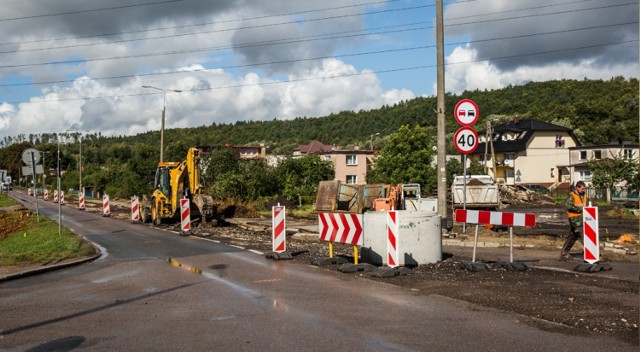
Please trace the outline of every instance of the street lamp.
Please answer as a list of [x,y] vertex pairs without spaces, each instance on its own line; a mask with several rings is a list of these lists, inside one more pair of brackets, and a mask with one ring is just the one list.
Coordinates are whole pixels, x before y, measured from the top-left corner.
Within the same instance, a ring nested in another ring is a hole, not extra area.
[[82,142],[83,132],[90,132],[90,130],[86,129],[88,130],[80,131],[75,131],[67,130],[66,132],[74,133],[78,133],[79,135],[79,191],[80,193],[84,193],[82,181]]
[[169,92],[174,92],[179,93],[183,91],[181,90],[168,90],[148,85],[144,85],[141,87],[146,88],[158,90],[163,92],[163,106],[161,123],[160,138],[160,162],[163,162],[163,154],[164,134],[165,119],[166,105],[166,93]]
[[380,135],[380,133],[374,133],[376,134],[372,134],[370,137],[370,149],[373,150],[373,137],[376,136]]

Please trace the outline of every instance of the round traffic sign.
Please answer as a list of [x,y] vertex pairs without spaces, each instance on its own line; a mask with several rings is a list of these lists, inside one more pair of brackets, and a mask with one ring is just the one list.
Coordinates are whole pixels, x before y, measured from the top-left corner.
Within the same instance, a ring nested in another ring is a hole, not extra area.
[[463,99],[456,104],[454,111],[454,115],[456,120],[461,126],[466,127],[471,126],[476,123],[478,119],[480,114],[478,106],[473,100],[467,99]]
[[454,136],[454,144],[456,148],[460,153],[464,154],[468,154],[473,153],[476,149],[478,145],[478,136],[477,132],[473,129],[469,127],[460,127],[456,132]]
[[31,165],[34,160],[36,164],[40,161],[41,156],[39,151],[35,149],[31,148],[30,148],[23,150],[22,157],[22,161],[27,165]]

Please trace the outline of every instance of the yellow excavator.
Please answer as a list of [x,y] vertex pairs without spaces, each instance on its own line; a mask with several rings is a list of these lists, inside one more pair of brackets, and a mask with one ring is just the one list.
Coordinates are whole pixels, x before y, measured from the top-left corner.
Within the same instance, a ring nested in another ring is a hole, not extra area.
[[180,199],[186,198],[190,200],[191,219],[200,218],[204,223],[214,216],[215,209],[212,197],[204,194],[204,185],[201,179],[200,165],[201,161],[201,151],[196,148],[190,148],[185,159],[181,162],[159,162],[154,181],[154,190],[151,196],[143,195],[141,210],[141,220],[145,223],[152,222],[157,225],[161,224],[163,220],[174,222],[179,221],[180,207]]

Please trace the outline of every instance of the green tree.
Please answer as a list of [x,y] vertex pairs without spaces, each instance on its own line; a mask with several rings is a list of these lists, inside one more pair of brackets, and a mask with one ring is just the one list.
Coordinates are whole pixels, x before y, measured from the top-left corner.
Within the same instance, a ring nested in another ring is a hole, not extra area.
[[600,160],[591,160],[587,163],[592,172],[592,183],[596,188],[605,189],[610,191],[614,191],[617,184],[625,182],[629,190],[638,190],[638,176],[639,168],[637,159],[633,160],[625,158],[621,155],[616,155],[611,158]]
[[388,184],[411,183],[419,183],[424,191],[428,192],[432,189],[437,188],[437,179],[436,171],[431,162],[434,156],[434,152],[432,148],[435,144],[432,137],[434,134],[427,134],[426,129],[417,125],[412,129],[407,125],[403,125],[398,131],[390,135],[387,142],[379,155],[376,159],[374,167],[370,171],[367,176],[367,183],[384,183]]
[[294,200],[299,197],[315,197],[318,185],[320,181],[333,179],[335,174],[333,164],[329,161],[322,161],[318,155],[310,155],[299,158],[288,158],[282,161],[276,168],[275,173],[278,180],[280,194],[289,200]]

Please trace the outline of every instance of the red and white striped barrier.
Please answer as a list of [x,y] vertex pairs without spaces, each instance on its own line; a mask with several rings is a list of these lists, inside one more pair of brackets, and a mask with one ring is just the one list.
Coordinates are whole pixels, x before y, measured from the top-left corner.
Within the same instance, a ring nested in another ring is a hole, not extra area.
[[47,201],[49,200],[49,196],[48,191],[47,189],[44,190],[43,198],[46,202]]
[[86,208],[84,194],[84,189],[82,189],[79,194],[79,199],[78,204],[79,202],[78,209],[81,210],[85,210]]
[[53,198],[53,202],[56,203],[58,203],[58,191],[56,190],[54,190]]
[[319,226],[320,240],[332,242],[336,242],[346,244],[359,245],[363,245],[363,229],[362,225],[363,221],[362,215],[358,214],[330,213],[319,213]]
[[478,236],[478,225],[490,225],[509,226],[510,245],[510,262],[513,263],[513,226],[519,226],[534,227],[536,221],[535,214],[527,213],[495,212],[475,210],[457,209],[455,213],[455,221],[463,223],[476,224],[472,262],[475,262]]
[[353,250],[354,264],[358,264],[358,245],[363,246],[363,215],[359,214],[331,213],[319,213],[319,239],[325,241],[329,241],[329,257],[333,258],[333,242],[353,245]]
[[109,200],[109,196],[106,194],[104,194],[103,197],[103,217],[109,217],[111,216]]
[[398,245],[398,224],[397,213],[394,209],[388,212],[387,219],[387,262],[388,266],[393,268],[398,266],[399,261],[398,254],[399,253],[397,245]]
[[180,200],[181,227],[181,235],[190,235],[191,233],[190,210],[190,203],[188,199],[184,198]]
[[134,224],[140,221],[140,213],[138,197],[134,195],[134,196],[131,197],[131,220]]
[[584,260],[590,264],[594,264],[600,260],[599,247],[599,235],[598,212],[598,208],[596,207],[589,206],[583,208],[584,253]]
[[455,213],[455,218],[456,222],[472,224],[487,224],[507,226],[519,226],[534,227],[536,219],[535,214],[525,213],[495,212],[489,211],[471,210],[457,209]]
[[65,204],[64,197],[64,191],[61,191],[60,194],[60,204],[63,205]]
[[272,206],[272,250],[277,253],[281,253],[286,251],[286,210],[284,206]]

